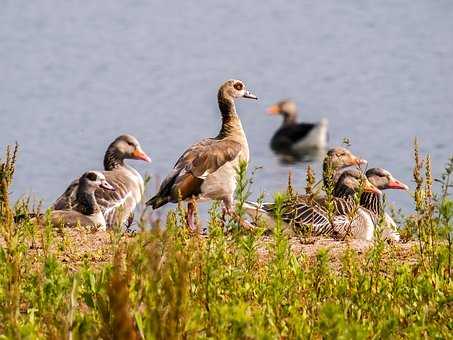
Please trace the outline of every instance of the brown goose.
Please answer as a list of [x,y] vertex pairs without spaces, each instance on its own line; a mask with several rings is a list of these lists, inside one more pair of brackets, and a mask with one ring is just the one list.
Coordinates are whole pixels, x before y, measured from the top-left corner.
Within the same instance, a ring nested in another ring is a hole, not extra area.
[[323,118],[319,123],[299,123],[297,120],[297,107],[294,101],[290,100],[283,100],[268,108],[267,110],[270,115],[279,115],[283,117],[283,121],[281,127],[276,131],[271,140],[270,146],[275,152],[283,154],[291,155],[297,158],[311,149],[324,149],[327,144],[327,128],[328,124],[327,119]]
[[204,139],[188,148],[177,161],[172,171],[163,181],[157,194],[149,200],[146,204],[156,209],[170,202],[176,202],[180,199],[189,200],[188,207],[188,224],[191,229],[195,228],[193,216],[194,212],[194,205],[192,199],[213,199],[223,201],[227,214],[233,214],[234,193],[236,185],[236,168],[241,160],[248,162],[249,158],[249,149],[246,137],[239,117],[236,111],[234,100],[242,98],[258,99],[255,95],[248,91],[244,83],[239,80],[229,80],[220,86],[218,93],[218,103],[222,118],[222,123],[220,131],[216,137]]
[[[346,148],[340,147],[335,147],[328,150],[323,162],[323,183],[326,187],[330,185],[329,183],[336,183],[345,169],[352,166],[359,166],[367,163],[367,161],[358,157]],[[274,218],[273,214],[274,208],[274,203],[266,203],[258,204],[254,202],[246,202],[244,207],[246,211],[252,218],[256,218],[258,216],[265,218],[271,227],[274,223]],[[313,204],[313,197],[308,195],[301,195],[297,197],[298,204],[309,207]],[[288,219],[292,220],[290,208],[285,208],[288,212]],[[321,197],[317,197],[318,200],[323,198]]]
[[[331,202],[332,204],[331,217],[330,219],[327,207],[328,201],[324,198],[316,198],[309,201],[298,196],[294,202],[287,202],[283,208],[282,218],[285,223],[291,223],[294,227],[302,230],[311,228],[313,235],[328,235],[342,239],[348,236],[359,239],[371,241],[373,239],[375,229],[379,221],[381,211],[376,212],[372,210],[374,203],[370,203],[370,199],[364,199],[364,195],[371,197],[379,202],[382,192],[360,171],[356,169],[347,169],[340,176],[336,184],[333,192],[334,198]],[[399,241],[399,234],[391,228],[394,226],[384,225],[383,238],[392,241]],[[381,183],[381,188],[399,187],[404,188],[405,185],[396,180],[391,182],[390,186]],[[361,202],[358,206],[354,199],[354,194],[361,191],[362,190]],[[369,172],[371,178],[373,170]]]
[[[95,199],[95,191],[101,189],[114,192],[115,188],[106,180],[105,175],[98,171],[88,171],[79,178],[75,196],[75,200],[72,209],[64,210],[54,210],[50,212],[50,221],[55,226],[69,227],[82,226],[86,227],[90,226],[97,227],[101,230],[106,230],[106,222],[101,210]],[[38,219],[37,217],[31,220],[41,222],[42,216]]]
[[[125,159],[135,159],[150,162],[150,159],[142,149],[137,139],[130,135],[125,134],[118,137],[109,145],[104,157],[104,174],[107,180],[115,189],[115,191],[106,190],[103,188],[98,188],[95,192],[96,200],[105,218],[108,227],[118,224],[123,225],[133,212],[138,202],[141,201],[144,189],[144,185],[143,178],[135,169],[124,162]],[[62,195],[57,199],[53,205],[54,210],[72,209],[74,205],[79,179],[75,179]]]

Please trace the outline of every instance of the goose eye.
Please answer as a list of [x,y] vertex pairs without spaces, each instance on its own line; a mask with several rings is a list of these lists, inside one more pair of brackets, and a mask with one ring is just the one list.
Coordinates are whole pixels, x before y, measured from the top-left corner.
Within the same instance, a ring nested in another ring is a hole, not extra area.
[[97,179],[97,175],[94,173],[88,173],[87,178],[91,181],[96,181]]
[[133,147],[135,145],[131,142],[127,142],[128,145]]
[[243,84],[239,83],[235,83],[237,84],[234,84],[234,88],[239,91],[241,91],[243,88]]

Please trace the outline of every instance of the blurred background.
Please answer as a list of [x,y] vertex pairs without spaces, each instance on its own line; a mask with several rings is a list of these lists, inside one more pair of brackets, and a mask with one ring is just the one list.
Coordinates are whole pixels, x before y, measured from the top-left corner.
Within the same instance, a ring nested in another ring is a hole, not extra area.
[[[283,98],[292,98],[298,103],[300,120],[314,122],[325,116],[329,121],[329,145],[339,145],[344,137],[350,138],[352,151],[368,160],[370,167],[385,167],[412,188],[412,146],[414,137],[418,136],[422,151],[432,154],[434,176],[440,175],[453,149],[453,2],[448,0],[342,1],[182,1],[41,1],[2,1],[0,16],[0,146],[20,142],[20,151],[13,197],[29,194],[49,205],[66,187],[70,181],[88,169],[101,168],[106,147],[120,133],[130,133],[136,136],[153,160],[152,164],[130,161],[140,172],[153,175],[149,193],[154,193],[158,181],[164,177],[187,146],[203,137],[215,136],[220,126],[216,97],[218,86],[228,78],[242,79],[259,98],[259,102],[240,100],[237,105],[249,142],[251,153],[251,167],[263,167],[256,174],[252,190],[255,197],[262,191],[271,200],[273,192],[286,188],[288,170],[292,170],[296,187],[302,192],[306,163],[283,166],[269,148],[270,137],[282,122],[265,114],[265,107]],[[392,192],[387,194],[390,201],[408,213],[412,208],[411,198],[403,192]],[[318,162],[313,162],[314,166],[320,176]]]

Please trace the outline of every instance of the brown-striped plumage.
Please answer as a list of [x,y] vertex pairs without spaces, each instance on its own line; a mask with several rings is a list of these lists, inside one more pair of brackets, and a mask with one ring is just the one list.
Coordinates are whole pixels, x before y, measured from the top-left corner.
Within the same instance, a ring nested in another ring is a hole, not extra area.
[[[123,225],[133,212],[138,202],[141,201],[144,189],[144,184],[141,175],[133,168],[124,162],[125,159],[135,159],[139,160],[150,161],[149,157],[144,153],[137,139],[130,135],[121,135],[110,144],[104,156],[104,175],[109,183],[115,188],[115,191],[110,191],[100,188],[95,191],[96,200],[105,218],[108,228],[116,224]],[[71,209],[74,205],[79,179],[75,179],[66,190],[55,202],[52,207],[55,210]]]
[[[356,169],[349,169],[342,172],[338,179],[333,192],[334,198],[330,201],[332,205],[330,209],[331,214],[329,218],[326,198],[317,198],[309,196],[297,196],[285,202],[282,208],[282,220],[294,228],[301,230],[311,229],[314,235],[329,235],[341,239],[347,236],[360,239],[373,240],[375,228],[378,224],[381,217],[383,217],[382,232],[382,238],[391,241],[399,241],[399,235],[395,229],[395,224],[392,220],[383,210],[381,204],[381,190],[388,189],[398,189],[407,190],[407,186],[394,178],[388,171],[378,168],[368,170],[365,177],[362,172]],[[266,205],[260,208],[273,214],[273,205]],[[362,190],[359,205],[354,199],[354,194]]]
[[[332,231],[331,227],[326,218],[325,201],[325,197],[314,197],[311,195],[298,195],[296,198],[285,202],[282,211],[282,217],[284,222],[291,224],[299,228],[305,229],[311,224],[316,234],[326,234]],[[366,161],[356,156],[347,149],[340,147],[334,147],[327,152],[323,162],[323,182],[327,187],[331,181],[334,185],[338,181],[345,168],[353,166],[358,166],[366,163]],[[247,202],[245,208],[248,214],[253,217],[257,215],[266,215],[268,221],[272,222],[275,207],[274,203],[257,204],[253,202]],[[335,209],[340,211],[344,208],[339,203]]]
[[[156,209],[170,202],[176,202],[180,200],[199,199],[213,199],[222,200],[227,210],[231,212],[233,205],[233,196],[236,184],[235,180],[236,168],[241,160],[248,162],[249,158],[249,150],[247,140],[240,119],[237,114],[234,101],[240,97],[258,99],[247,90],[243,82],[239,80],[227,80],[218,90],[218,103],[222,118],[222,125],[218,135],[213,138],[204,139],[188,148],[178,160],[170,174],[163,181],[157,194],[146,203]],[[194,224],[189,219],[189,223],[192,228]]]

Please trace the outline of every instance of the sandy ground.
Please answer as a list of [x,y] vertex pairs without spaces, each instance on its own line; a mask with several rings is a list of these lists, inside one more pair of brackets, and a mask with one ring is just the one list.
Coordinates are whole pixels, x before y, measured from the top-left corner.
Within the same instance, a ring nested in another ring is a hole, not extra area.
[[[68,265],[71,270],[77,270],[83,263],[87,263],[96,265],[102,265],[111,261],[115,249],[119,242],[130,242],[135,236],[128,234],[123,235],[116,239],[115,233],[109,232],[84,230],[84,228],[76,229],[65,228],[58,231],[49,244],[52,249],[59,259]],[[339,268],[342,255],[348,248],[360,255],[364,255],[373,246],[372,242],[361,240],[350,240],[342,241],[326,238],[317,238],[305,239],[297,237],[291,237],[289,240],[292,251],[297,255],[304,255],[313,261],[320,250],[328,250],[330,257],[330,262],[333,268]],[[406,243],[397,243],[385,246],[383,259],[396,259],[401,262],[412,264],[416,262],[417,252],[417,243],[413,241]],[[29,243],[27,256],[37,257],[41,255],[45,252],[42,241],[38,235],[34,242]],[[262,244],[258,248],[258,253],[261,260],[266,261],[270,256],[267,244],[273,241],[273,236],[263,236],[259,242]],[[0,244],[3,248],[5,244],[5,240],[0,238]]]
[[[296,237],[289,238],[290,247],[294,254],[307,256],[309,260],[314,260],[317,254],[322,250],[328,251],[330,258],[330,264],[333,269],[338,269],[341,264],[341,260],[342,256],[348,249],[360,256],[364,257],[373,246],[373,242],[363,240],[353,239],[341,241],[330,238],[319,237],[308,239],[304,239]],[[393,259],[402,263],[413,264],[417,263],[417,242],[411,241],[404,243],[400,242],[398,243],[386,244],[383,253],[383,261]],[[264,259],[268,257],[268,251],[266,247],[263,247],[258,250],[260,257]],[[272,242],[272,237],[264,237],[263,242]]]

